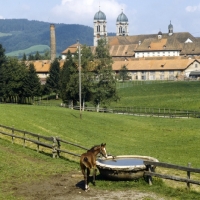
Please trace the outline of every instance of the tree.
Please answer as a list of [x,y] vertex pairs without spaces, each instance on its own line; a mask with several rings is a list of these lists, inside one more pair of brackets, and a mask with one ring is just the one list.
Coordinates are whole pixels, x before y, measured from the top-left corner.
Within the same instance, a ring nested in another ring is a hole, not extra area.
[[31,54],[29,54],[28,59],[30,61],[31,61],[35,60],[35,57]]
[[44,60],[50,60],[50,51],[48,50],[47,49],[44,53],[44,55],[41,55],[41,59]]
[[119,98],[116,89],[116,81],[113,74],[112,67],[112,59],[109,53],[109,48],[105,39],[101,39],[99,40],[98,41],[98,45],[96,48],[95,56],[96,60],[96,66],[94,71],[95,73],[96,79],[96,83],[94,86],[94,88],[93,103],[99,107],[100,103],[104,105],[108,103],[108,104],[112,101],[117,101]]
[[2,98],[3,94],[2,88],[3,86],[3,66],[4,68],[3,64],[4,65],[6,61],[5,50],[0,43],[0,100]]
[[34,60],[41,60],[41,56],[38,51],[37,51],[34,57]]
[[49,73],[49,77],[47,78],[46,83],[45,85],[49,94],[53,92],[56,93],[56,99],[58,99],[59,87],[60,81],[59,83],[60,79],[60,64],[58,60],[56,58],[51,64]]
[[[61,97],[63,101],[63,102],[67,102],[71,104],[75,104],[75,106],[79,98],[78,81],[78,70],[77,66],[72,57],[72,54],[68,51],[66,60],[61,71],[60,79]],[[74,105],[70,105],[72,106]]]
[[24,80],[26,76],[26,67],[23,61],[21,64],[16,58],[7,58],[7,62],[3,65],[3,72],[2,85],[3,101],[6,102],[6,101],[9,102],[17,103],[21,102],[21,101],[23,97],[23,86]]
[[124,66],[122,66],[119,72],[119,78],[122,79],[123,83],[127,78],[129,78],[128,74],[128,70],[125,64]]
[[[82,104],[83,110],[85,106],[85,102],[91,101],[92,97],[92,95],[93,91],[92,91],[94,83],[94,75],[92,71],[94,70],[94,57],[92,53],[91,48],[85,45],[82,45],[81,48],[81,90]],[[75,61],[77,64],[78,66],[78,51],[75,55]]]
[[31,102],[32,103],[34,96],[40,96],[41,94],[41,84],[39,78],[37,74],[33,63],[30,63],[29,67],[28,68],[27,74],[24,80],[24,84],[23,87],[24,91],[23,96],[26,97],[30,98]]
[[22,61],[26,61],[27,60],[26,55],[24,52],[23,56]]

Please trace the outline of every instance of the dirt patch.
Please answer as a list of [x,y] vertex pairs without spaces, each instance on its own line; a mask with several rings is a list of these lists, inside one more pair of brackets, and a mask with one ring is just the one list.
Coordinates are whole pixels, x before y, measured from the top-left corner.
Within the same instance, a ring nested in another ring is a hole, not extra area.
[[66,175],[56,175],[47,180],[42,180],[28,184],[24,184],[15,186],[14,185],[12,189],[15,196],[19,198],[23,198],[27,200],[64,200],[68,199],[79,200],[89,199],[108,200],[124,199],[131,200],[137,199],[138,200],[146,199],[157,200],[164,200],[164,198],[159,198],[156,194],[150,193],[140,192],[133,190],[121,191],[117,191],[99,190],[93,187],[89,191],[85,192],[83,189],[84,185],[83,178],[80,172],[71,173]]

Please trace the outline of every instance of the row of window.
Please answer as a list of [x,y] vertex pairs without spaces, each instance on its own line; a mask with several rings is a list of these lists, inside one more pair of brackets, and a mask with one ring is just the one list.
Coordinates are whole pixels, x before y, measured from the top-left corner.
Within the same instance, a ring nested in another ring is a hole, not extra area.
[[150,52],[136,53],[136,57],[142,57],[157,56],[177,56],[180,54],[176,51],[172,51],[172,52],[167,51],[165,52]]
[[[143,75],[146,74],[144,75],[149,74],[153,75],[157,72],[159,71],[157,71],[136,71],[131,73],[135,74],[140,73]],[[175,74],[174,73],[174,71],[172,70],[170,71],[160,71],[161,72],[159,73],[164,75],[165,72],[167,72],[171,75]],[[180,71],[176,71],[176,73],[180,74],[182,72]]]

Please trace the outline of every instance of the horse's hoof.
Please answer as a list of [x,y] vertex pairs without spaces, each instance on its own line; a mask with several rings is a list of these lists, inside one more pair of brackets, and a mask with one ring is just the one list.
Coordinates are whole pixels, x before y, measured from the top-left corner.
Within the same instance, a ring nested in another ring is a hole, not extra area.
[[89,189],[89,185],[86,189],[85,187],[85,191],[86,193]]

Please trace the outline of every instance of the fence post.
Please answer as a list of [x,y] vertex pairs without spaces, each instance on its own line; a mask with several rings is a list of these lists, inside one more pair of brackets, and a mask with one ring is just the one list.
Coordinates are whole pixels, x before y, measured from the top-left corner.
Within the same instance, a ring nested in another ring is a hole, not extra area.
[[[14,126],[12,126],[12,135],[14,135]],[[14,136],[12,136],[12,144],[14,144]]]
[[[190,179],[190,171],[187,171],[187,179]],[[191,183],[187,182],[187,188],[190,189],[190,184]],[[191,163],[188,163],[188,167],[190,168],[191,167]]]
[[25,149],[25,145],[26,139],[25,140],[26,134],[24,130],[24,135],[23,146]]
[[[152,185],[152,176],[149,175],[147,178],[149,185]],[[152,169],[151,165],[147,165],[147,171],[152,172],[152,170],[150,169]]]
[[[39,154],[39,144],[37,144],[37,151]],[[40,141],[40,137],[38,135],[37,139],[38,137],[38,141]]]
[[60,138],[56,137],[57,145],[57,155],[58,159],[60,156],[60,145],[61,147],[60,143],[59,139]]
[[56,137],[53,137],[53,141],[52,150],[53,159],[54,158],[58,157],[57,149],[58,145]]

